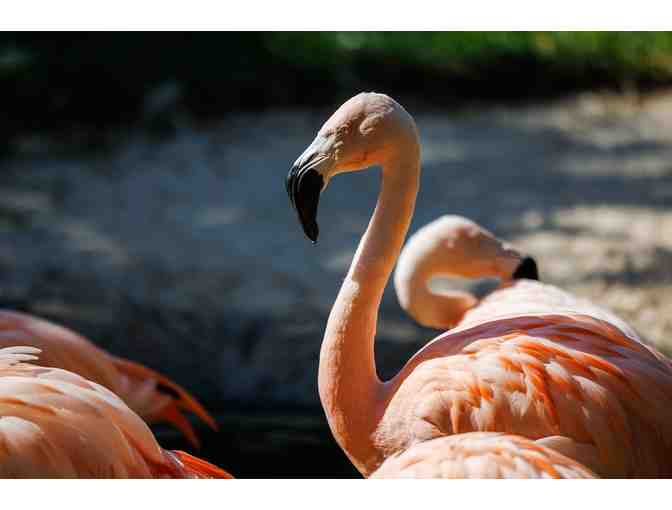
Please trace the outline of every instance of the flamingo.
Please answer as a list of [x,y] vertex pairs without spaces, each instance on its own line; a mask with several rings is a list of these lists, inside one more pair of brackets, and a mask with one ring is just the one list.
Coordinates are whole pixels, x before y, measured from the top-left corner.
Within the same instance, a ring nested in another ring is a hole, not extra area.
[[66,370],[35,365],[29,362],[36,360],[40,350],[29,345],[0,348],[0,477],[11,478],[231,478],[230,474],[202,460],[180,451],[169,451],[161,449],[145,422],[118,397],[105,387]]
[[445,215],[423,227],[410,237],[399,256],[393,278],[394,286],[400,305],[415,321],[424,326],[442,330],[450,329],[460,322],[466,313],[475,308],[479,301],[469,292],[453,291],[431,292],[429,286],[431,280],[436,277],[460,276],[467,278],[497,278],[504,284],[514,280],[525,279],[539,280],[536,262],[531,257],[523,255],[498,239],[490,232],[467,218],[454,215]]
[[[522,254],[473,221],[457,215],[444,215],[423,227],[411,236],[399,255],[393,278],[394,286],[400,306],[418,323],[427,327],[443,330],[451,329],[458,324],[477,324],[486,319],[518,313],[522,300],[526,301],[525,307],[526,313],[543,313],[572,308],[583,311],[590,311],[590,315],[615,325],[630,337],[644,341],[634,329],[610,311],[563,291],[557,287],[540,283],[536,261],[532,257]],[[457,276],[470,279],[495,278],[501,280],[498,289],[480,300],[468,292],[454,291],[431,292],[429,286],[432,278]]]
[[584,466],[552,449],[520,436],[491,432],[471,432],[462,434],[441,437],[420,443],[406,451],[390,457],[372,474],[370,478],[593,478],[597,476]]
[[112,355],[101,349],[85,338],[68,329],[31,315],[10,311],[0,310],[0,347],[10,347],[18,345],[35,347],[41,350],[40,361],[42,366],[65,369],[104,386],[123,399],[129,407],[149,423],[168,421],[181,431],[195,449],[201,445],[189,421],[182,413],[183,410],[193,412],[213,429],[217,429],[216,422],[197,400],[183,388],[159,373],[138,363]]
[[[363,93],[348,100],[326,122],[292,167],[287,177],[287,191],[307,237],[315,243],[318,238],[317,210],[320,196],[334,175],[381,166],[381,188],[376,206],[328,318],[320,353],[318,384],[320,398],[333,435],[353,464],[365,476],[369,476],[388,458],[435,438],[470,432],[506,432],[535,441],[585,465],[601,477],[672,477],[672,363],[595,307],[540,283],[522,278],[479,305],[470,319],[465,317],[450,330],[424,345],[391,380],[383,382],[377,376],[374,349],[377,318],[382,295],[404,242],[414,210],[420,175],[420,144],[416,123],[404,108],[385,94]],[[515,273],[525,258],[506,249],[491,262],[502,275]],[[497,295],[508,298],[506,305],[493,299]]]

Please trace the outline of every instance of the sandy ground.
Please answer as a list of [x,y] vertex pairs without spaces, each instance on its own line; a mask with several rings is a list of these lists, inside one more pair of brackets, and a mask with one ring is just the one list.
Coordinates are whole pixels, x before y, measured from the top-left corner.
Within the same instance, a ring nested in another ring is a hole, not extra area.
[[[4,166],[0,179],[0,288],[4,302],[53,318],[87,334],[115,353],[133,357],[173,376],[215,408],[229,401],[245,406],[302,405],[317,407],[316,376],[319,345],[326,317],[376,199],[377,171],[334,179],[321,201],[321,242],[314,247],[303,237],[285,193],[284,179],[290,164],[311,140],[327,111],[236,115],[206,129],[182,127],[169,140],[153,140],[139,133],[104,153],[72,156],[50,141],[34,137],[19,142],[19,155]],[[423,144],[422,187],[411,232],[444,213],[465,214],[536,256],[543,279],[614,309],[665,352],[672,353],[672,95],[661,95],[640,101],[589,94],[547,105],[491,108],[472,111],[416,113]],[[382,306],[377,355],[383,376],[390,376],[433,332],[415,326],[404,316],[389,288]]]

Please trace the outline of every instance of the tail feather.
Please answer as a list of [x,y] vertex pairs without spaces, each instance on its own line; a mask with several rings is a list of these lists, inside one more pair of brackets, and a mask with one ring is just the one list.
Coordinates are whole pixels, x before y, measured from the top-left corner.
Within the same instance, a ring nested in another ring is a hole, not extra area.
[[206,461],[193,456],[183,451],[176,450],[170,452],[188,477],[206,479],[233,479],[234,477],[226,471]]
[[[158,372],[138,363],[122,358],[111,356],[112,361],[119,372],[126,376],[129,381],[129,394],[152,380],[155,384],[154,396],[168,400],[168,403],[156,409],[153,402],[146,402],[145,410],[139,409],[135,410],[148,420],[169,422],[182,432],[190,443],[196,447],[200,445],[192,426],[181,411],[192,412],[214,430],[219,430],[216,421],[194,397],[178,384]],[[128,400],[132,401],[132,394]]]

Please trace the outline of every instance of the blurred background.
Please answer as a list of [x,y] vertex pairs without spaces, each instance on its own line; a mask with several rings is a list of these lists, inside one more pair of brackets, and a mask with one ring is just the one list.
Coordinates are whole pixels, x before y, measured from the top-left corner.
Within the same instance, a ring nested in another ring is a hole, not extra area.
[[[377,170],[333,180],[320,203],[321,242],[315,247],[305,239],[286,197],[283,178],[329,114],[347,98],[365,89],[386,92],[401,102],[416,118],[423,142],[423,177],[411,232],[446,212],[468,216],[536,256],[543,279],[614,309],[668,356],[672,349],[672,33],[570,33],[232,32],[228,33],[1,33],[0,49],[0,305],[37,314],[75,329],[110,351],[163,371],[194,393],[216,416],[222,429],[217,433],[198,427],[204,443],[200,455],[242,477],[345,477],[357,474],[331,438],[316,394],[318,352],[327,315],[374,205],[378,188]],[[415,326],[401,311],[389,287],[381,308],[376,355],[381,376],[388,378],[436,332]],[[167,448],[190,449],[171,428],[156,427],[160,442]]]

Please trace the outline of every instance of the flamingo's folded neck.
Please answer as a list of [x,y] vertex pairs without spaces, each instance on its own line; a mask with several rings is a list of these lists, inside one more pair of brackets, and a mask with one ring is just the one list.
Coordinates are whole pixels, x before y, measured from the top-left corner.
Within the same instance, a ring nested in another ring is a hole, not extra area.
[[445,330],[453,327],[460,322],[466,312],[478,303],[478,299],[470,293],[456,290],[444,291],[439,293],[431,291],[428,285],[434,276],[449,276],[442,272],[435,272],[433,267],[429,263],[415,268],[415,262],[407,259],[400,260],[395,275],[394,281],[398,299],[402,308],[420,324],[426,327]]

